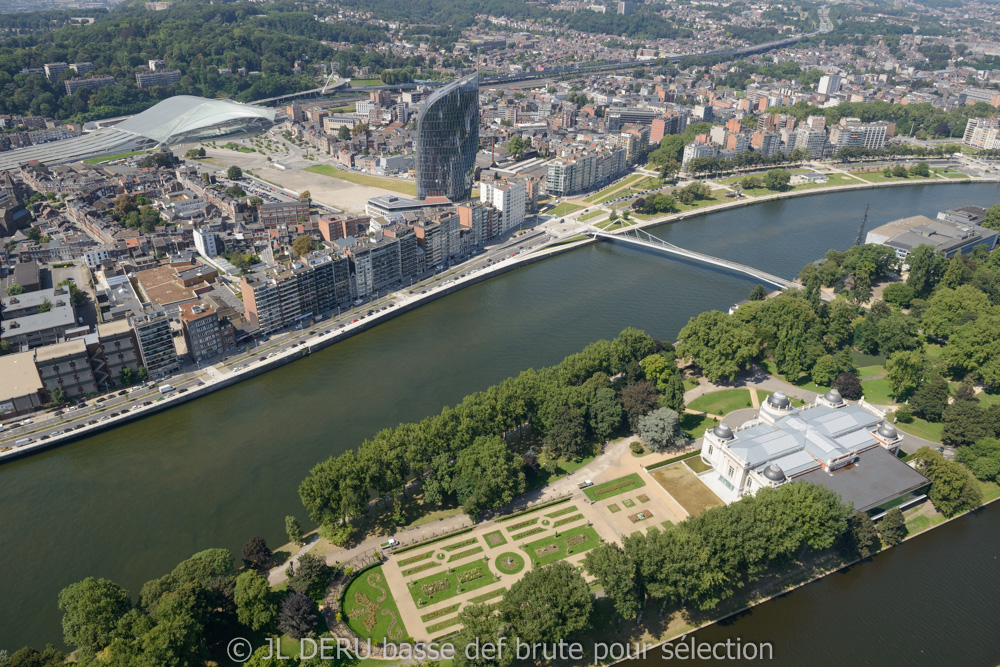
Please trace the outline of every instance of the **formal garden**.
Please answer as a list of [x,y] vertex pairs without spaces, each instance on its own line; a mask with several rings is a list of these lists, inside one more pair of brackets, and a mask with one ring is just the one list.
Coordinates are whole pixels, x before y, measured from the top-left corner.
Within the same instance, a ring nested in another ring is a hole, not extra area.
[[488,585],[496,580],[485,559],[471,562],[409,583],[409,592],[414,602],[418,608],[446,600],[462,593],[478,589]]
[[559,532],[520,547],[527,554],[535,568],[544,565],[584,552],[597,546],[601,540],[594,528],[589,525],[583,525]]
[[389,641],[397,643],[409,636],[401,620],[398,608],[386,582],[382,566],[376,566],[360,573],[351,582],[345,590],[341,608],[348,626],[358,635],[363,638],[369,638],[378,643]]

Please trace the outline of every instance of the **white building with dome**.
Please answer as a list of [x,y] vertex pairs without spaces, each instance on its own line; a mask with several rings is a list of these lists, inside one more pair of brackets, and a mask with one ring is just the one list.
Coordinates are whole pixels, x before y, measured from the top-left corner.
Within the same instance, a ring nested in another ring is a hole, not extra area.
[[925,477],[896,457],[904,437],[883,416],[858,405],[848,404],[834,388],[808,406],[797,409],[783,392],[775,392],[762,403],[757,417],[734,429],[724,423],[705,433],[700,458],[713,468],[699,477],[728,504],[763,488],[798,482],[818,483],[837,491],[843,499],[854,503],[855,509],[867,512],[876,518],[893,506],[909,504],[922,499],[929,483]]

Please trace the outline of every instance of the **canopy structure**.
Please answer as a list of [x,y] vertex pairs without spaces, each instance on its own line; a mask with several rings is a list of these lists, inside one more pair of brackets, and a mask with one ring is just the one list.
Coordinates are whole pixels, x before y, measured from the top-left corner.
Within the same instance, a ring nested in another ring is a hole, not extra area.
[[4,152],[0,152],[0,170],[13,169],[28,162],[37,161],[47,164],[58,164],[118,153],[157,147],[221,136],[238,132],[264,128],[274,122],[275,110],[236,102],[182,95],[169,98],[146,110],[111,127],[106,127],[64,140]]

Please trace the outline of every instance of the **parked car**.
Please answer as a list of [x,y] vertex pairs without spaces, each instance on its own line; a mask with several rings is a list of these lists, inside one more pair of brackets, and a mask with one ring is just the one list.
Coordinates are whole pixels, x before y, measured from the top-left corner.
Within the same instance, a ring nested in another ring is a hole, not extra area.
[[584,489],[593,486],[593,482],[592,481],[588,479],[578,485],[580,489]]

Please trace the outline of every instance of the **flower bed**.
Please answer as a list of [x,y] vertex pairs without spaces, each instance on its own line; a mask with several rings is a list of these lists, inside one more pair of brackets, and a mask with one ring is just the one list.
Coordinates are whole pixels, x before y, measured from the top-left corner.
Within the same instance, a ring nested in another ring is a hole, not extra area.
[[427,632],[435,632],[442,629],[456,625],[460,623],[458,616],[427,626]]
[[497,530],[486,534],[484,538],[487,544],[491,547],[497,547],[506,544],[507,542],[501,531]]
[[457,578],[460,583],[468,583],[486,575],[482,570],[476,569],[471,569],[466,571],[459,573]]
[[477,545],[477,547],[453,554],[447,558],[449,562],[461,559],[469,556],[483,551],[483,547]]
[[556,518],[569,513],[577,511],[577,508],[574,506],[569,506],[553,512],[547,514],[544,516],[551,518]]
[[439,572],[408,585],[409,592],[417,608],[444,601],[461,593],[485,586],[494,581],[493,574],[484,560],[475,560],[444,572]]
[[538,521],[538,517],[534,517],[534,518],[522,521],[511,525],[506,527],[507,532],[513,532],[519,529],[536,524]]
[[560,545],[557,543],[552,543],[535,549],[535,553],[538,558],[543,558],[547,556],[555,553],[560,550]]
[[430,621],[445,615],[458,611],[461,603],[457,603],[441,609],[421,616],[421,619],[425,621]]
[[441,547],[445,551],[451,552],[471,545],[477,543],[477,538],[473,537],[459,542]]
[[426,597],[431,597],[435,594],[448,589],[450,584],[446,578],[421,585],[421,590]]
[[545,528],[539,527],[535,527],[517,534],[512,535],[511,539],[515,541],[538,533],[545,532]]
[[478,604],[503,595],[507,590],[504,586],[495,590],[470,598],[469,602],[473,604]]
[[516,574],[522,570],[525,564],[523,557],[516,553],[510,552],[505,552],[497,557],[494,563],[497,570],[504,574]]
[[653,517],[651,510],[644,510],[642,511],[631,515],[630,514],[628,518],[634,523],[648,519]]
[[577,514],[571,516],[565,517],[554,522],[553,527],[555,528],[584,518],[582,514]]
[[429,551],[424,553],[400,560],[399,563],[400,566],[404,566],[412,564],[431,557],[434,551]]
[[591,500],[596,501],[604,499],[611,496],[627,492],[641,487],[645,485],[645,481],[640,477],[638,473],[633,473],[624,477],[593,486],[584,490],[585,495]]
[[418,566],[411,568],[400,571],[403,576],[408,576],[439,566],[439,563],[433,562],[424,563]]
[[635,507],[636,503],[632,500],[627,498],[622,500],[622,504],[627,508],[630,508]]
[[402,624],[396,604],[389,590],[382,571],[382,566],[377,566],[359,574],[348,586],[342,599],[342,606],[345,619],[350,628],[361,636],[376,641],[396,641],[406,636],[406,631]]
[[641,494],[636,498],[638,499],[640,503],[646,503],[650,502],[650,498],[645,494]]
[[613,504],[608,505],[607,509],[613,514],[621,511],[621,507],[615,503],[611,503]]

